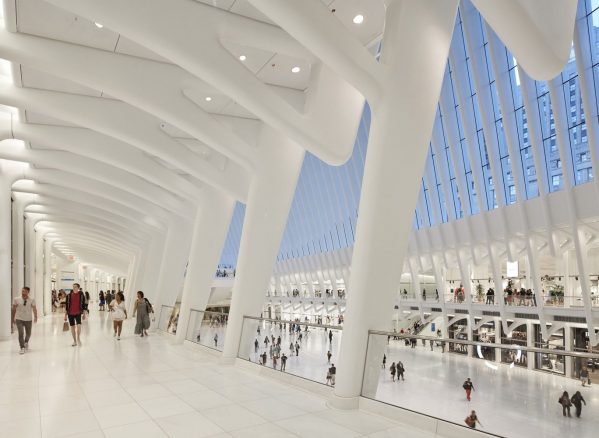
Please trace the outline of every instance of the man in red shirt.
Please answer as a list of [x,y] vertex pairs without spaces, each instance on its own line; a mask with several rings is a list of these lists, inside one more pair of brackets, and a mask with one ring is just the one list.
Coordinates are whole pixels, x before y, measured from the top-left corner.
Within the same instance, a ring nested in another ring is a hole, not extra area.
[[73,346],[81,345],[80,339],[81,325],[81,319],[83,311],[85,307],[85,296],[80,290],[80,286],[78,283],[74,283],[72,292],[66,297],[65,314],[64,319],[65,323],[68,319],[73,339]]

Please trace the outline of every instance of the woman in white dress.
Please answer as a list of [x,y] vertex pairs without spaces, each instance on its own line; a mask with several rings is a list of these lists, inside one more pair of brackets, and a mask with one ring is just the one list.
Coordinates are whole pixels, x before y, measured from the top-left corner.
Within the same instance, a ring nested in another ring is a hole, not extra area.
[[115,300],[110,303],[110,307],[112,310],[112,314],[114,333],[114,335],[119,341],[122,330],[123,320],[127,318],[127,314],[124,299],[124,295],[121,291],[116,294]]

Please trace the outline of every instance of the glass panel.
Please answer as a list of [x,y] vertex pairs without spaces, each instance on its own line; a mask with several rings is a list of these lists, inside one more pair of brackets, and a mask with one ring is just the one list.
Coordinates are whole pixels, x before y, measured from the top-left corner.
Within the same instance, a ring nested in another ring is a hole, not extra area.
[[337,359],[342,336],[342,328],[338,326],[322,326],[297,322],[284,321],[273,319],[264,319],[244,317],[242,333],[238,356],[242,359],[323,384],[335,383],[327,379],[327,375]]
[[[562,408],[557,402],[565,389],[569,389],[571,397],[578,388],[572,378],[578,378],[576,363],[593,364],[599,355],[585,352],[563,353],[563,329],[541,348],[534,348],[534,339],[528,339],[526,325],[517,326],[509,335],[495,336],[495,330],[501,330],[492,323],[481,327],[473,335],[481,341],[466,341],[466,330],[456,331],[453,339],[440,337],[424,328],[428,336],[370,331],[361,396],[429,417],[430,427],[437,430],[448,430],[446,422],[468,429],[465,419],[475,408],[482,432],[504,437],[531,436],[558,438],[564,435]],[[594,420],[584,421],[585,409],[583,405],[583,419],[568,423],[576,427],[576,436],[591,438],[596,433]],[[520,407],[522,420],[506,421],[506,415],[496,415],[497,406]],[[585,397],[591,397],[585,388],[579,388]],[[460,436],[468,434],[455,430],[451,435]],[[572,370],[570,377],[563,374],[565,369]],[[471,378],[472,389],[464,383]],[[532,418],[542,418],[544,421],[527,421]],[[539,394],[546,394],[543,400],[539,402]],[[545,372],[531,371],[528,366]],[[534,380],[534,390],[529,390]],[[409,412],[399,414],[410,416]],[[572,417],[576,408],[572,407]],[[586,413],[592,418],[591,411]]]
[[192,308],[190,314],[190,318],[186,336],[186,340],[211,348],[222,351],[224,344],[228,319],[228,313],[221,312],[201,311]]
[[159,315],[159,319],[157,329],[164,332],[175,335],[177,329],[179,313],[179,308],[177,307],[162,305]]

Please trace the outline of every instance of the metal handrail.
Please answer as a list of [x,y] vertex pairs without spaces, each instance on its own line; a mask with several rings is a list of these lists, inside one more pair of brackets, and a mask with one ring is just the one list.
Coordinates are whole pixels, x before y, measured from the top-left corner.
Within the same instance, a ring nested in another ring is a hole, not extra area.
[[443,342],[466,345],[477,346],[482,346],[494,348],[498,348],[512,350],[518,350],[527,352],[562,355],[573,357],[599,359],[599,354],[591,353],[586,353],[561,350],[549,349],[533,347],[505,344],[489,343],[473,341],[429,336],[400,334],[391,332],[374,330],[369,330],[369,334],[389,336],[395,337],[401,339],[416,339],[433,340],[439,342]]
[[337,325],[328,325],[311,323],[299,322],[289,320],[285,320],[266,318],[257,317],[246,315],[243,316],[244,319],[249,319],[263,321],[267,321],[277,323],[292,323],[304,326],[332,329],[339,330],[343,331],[343,326]]

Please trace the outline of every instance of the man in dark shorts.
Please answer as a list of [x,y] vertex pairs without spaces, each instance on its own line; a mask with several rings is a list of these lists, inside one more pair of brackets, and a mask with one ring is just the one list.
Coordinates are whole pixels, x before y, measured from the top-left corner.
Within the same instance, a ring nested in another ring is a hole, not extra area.
[[85,295],[81,292],[79,283],[74,283],[72,292],[66,297],[65,314],[64,319],[65,323],[68,319],[73,339],[73,346],[81,345],[80,338],[82,315],[86,305]]

